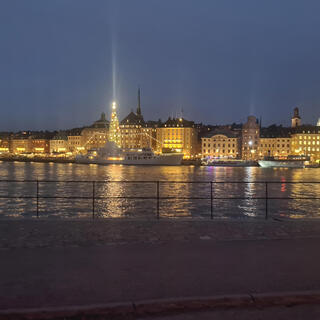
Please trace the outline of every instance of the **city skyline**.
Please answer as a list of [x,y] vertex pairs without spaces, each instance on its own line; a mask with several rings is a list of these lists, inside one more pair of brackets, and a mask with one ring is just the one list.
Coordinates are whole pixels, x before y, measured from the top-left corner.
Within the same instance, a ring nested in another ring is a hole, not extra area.
[[320,91],[319,86],[320,45],[316,38],[320,24],[317,14],[320,4],[316,1],[309,1],[307,6],[299,1],[269,2],[257,4],[253,1],[226,1],[222,3],[203,1],[198,6],[192,1],[159,2],[155,1],[73,1],[44,2],[36,0],[25,2],[11,0],[0,3],[1,19],[6,28],[1,28],[0,34],[3,40],[0,61],[3,65],[0,77],[0,131],[35,130],[55,130],[83,126],[97,119],[101,112],[109,113],[112,100],[117,100],[120,120],[136,107],[136,90],[139,85],[142,89],[142,109],[146,120],[166,119],[170,116],[177,116],[183,108],[183,116],[198,123],[217,124],[245,122],[248,115],[261,116],[265,125],[277,124],[290,125],[287,115],[298,105],[305,123],[315,124],[319,116]]

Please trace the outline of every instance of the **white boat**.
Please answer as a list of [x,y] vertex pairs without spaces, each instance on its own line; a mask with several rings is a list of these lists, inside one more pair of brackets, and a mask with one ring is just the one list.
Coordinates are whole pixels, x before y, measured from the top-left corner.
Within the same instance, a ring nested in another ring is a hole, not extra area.
[[265,157],[264,160],[259,160],[258,162],[261,167],[266,168],[278,167],[281,168],[304,168],[308,160],[306,157],[294,156],[288,156],[287,158],[283,158]]
[[75,161],[76,163],[95,164],[113,164],[136,165],[180,165],[183,157],[183,153],[171,153],[155,154],[150,148],[134,149],[123,150],[114,143],[108,141],[104,147],[96,150],[92,150],[92,151],[85,155],[80,155],[76,156]]

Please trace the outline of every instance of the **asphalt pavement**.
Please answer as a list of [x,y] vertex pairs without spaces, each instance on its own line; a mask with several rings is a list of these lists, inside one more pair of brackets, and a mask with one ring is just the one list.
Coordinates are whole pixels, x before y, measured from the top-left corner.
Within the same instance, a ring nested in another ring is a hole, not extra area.
[[0,250],[1,267],[0,280],[0,311],[8,309],[37,308],[92,305],[113,303],[138,302],[143,300],[174,299],[236,294],[275,293],[306,290],[315,291],[320,289],[320,271],[319,239],[290,239],[292,240],[221,241],[201,240],[184,243],[144,243],[109,246],[44,248]]

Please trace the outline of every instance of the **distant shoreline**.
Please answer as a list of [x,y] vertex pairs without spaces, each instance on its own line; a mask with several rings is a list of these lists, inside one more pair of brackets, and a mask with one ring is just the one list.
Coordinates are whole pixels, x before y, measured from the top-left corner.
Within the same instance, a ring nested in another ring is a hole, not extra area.
[[[18,162],[29,162],[50,163],[76,163],[75,159],[73,158],[69,159],[63,158],[43,157],[33,157],[33,158],[17,156],[8,156],[6,157],[0,157],[0,161],[13,162],[17,161]],[[183,160],[181,164],[182,165],[195,165],[199,166],[201,165],[200,160]]]
[[33,162],[52,163],[75,163],[75,159],[56,158],[46,157],[35,157],[31,158],[25,157],[9,156],[11,157],[0,157],[0,161],[13,162],[17,161],[18,162]]

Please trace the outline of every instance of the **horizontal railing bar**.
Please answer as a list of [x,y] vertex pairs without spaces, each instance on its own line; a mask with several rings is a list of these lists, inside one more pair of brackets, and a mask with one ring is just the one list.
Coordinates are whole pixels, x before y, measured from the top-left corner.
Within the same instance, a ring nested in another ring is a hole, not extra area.
[[34,196],[1,196],[0,194],[0,199],[35,199],[38,197]]
[[[273,184],[320,184],[320,181],[186,181],[162,180],[164,181],[159,180],[159,183],[174,183],[181,184],[185,183],[194,184],[201,183],[230,184],[266,184],[264,183]],[[127,180],[129,181],[117,180],[0,180],[0,182],[24,183],[34,183],[38,182],[41,183],[94,183],[92,182],[99,183],[157,183],[157,180],[149,180],[151,181],[145,180],[135,181]]]
[[[115,196],[103,197],[95,196],[94,198],[98,200],[109,199],[133,199],[158,200],[156,199],[163,200],[171,200],[169,199],[176,200],[210,200],[212,197],[158,197],[160,198],[155,197],[135,196],[134,197],[126,196]],[[263,197],[213,197],[213,200],[267,200],[265,199],[272,200],[320,200],[320,197],[267,197],[269,198]],[[92,199],[92,196],[85,196],[81,197],[77,196],[43,196],[39,195],[38,197],[34,196],[1,196],[0,194],[0,199],[59,199]]]

